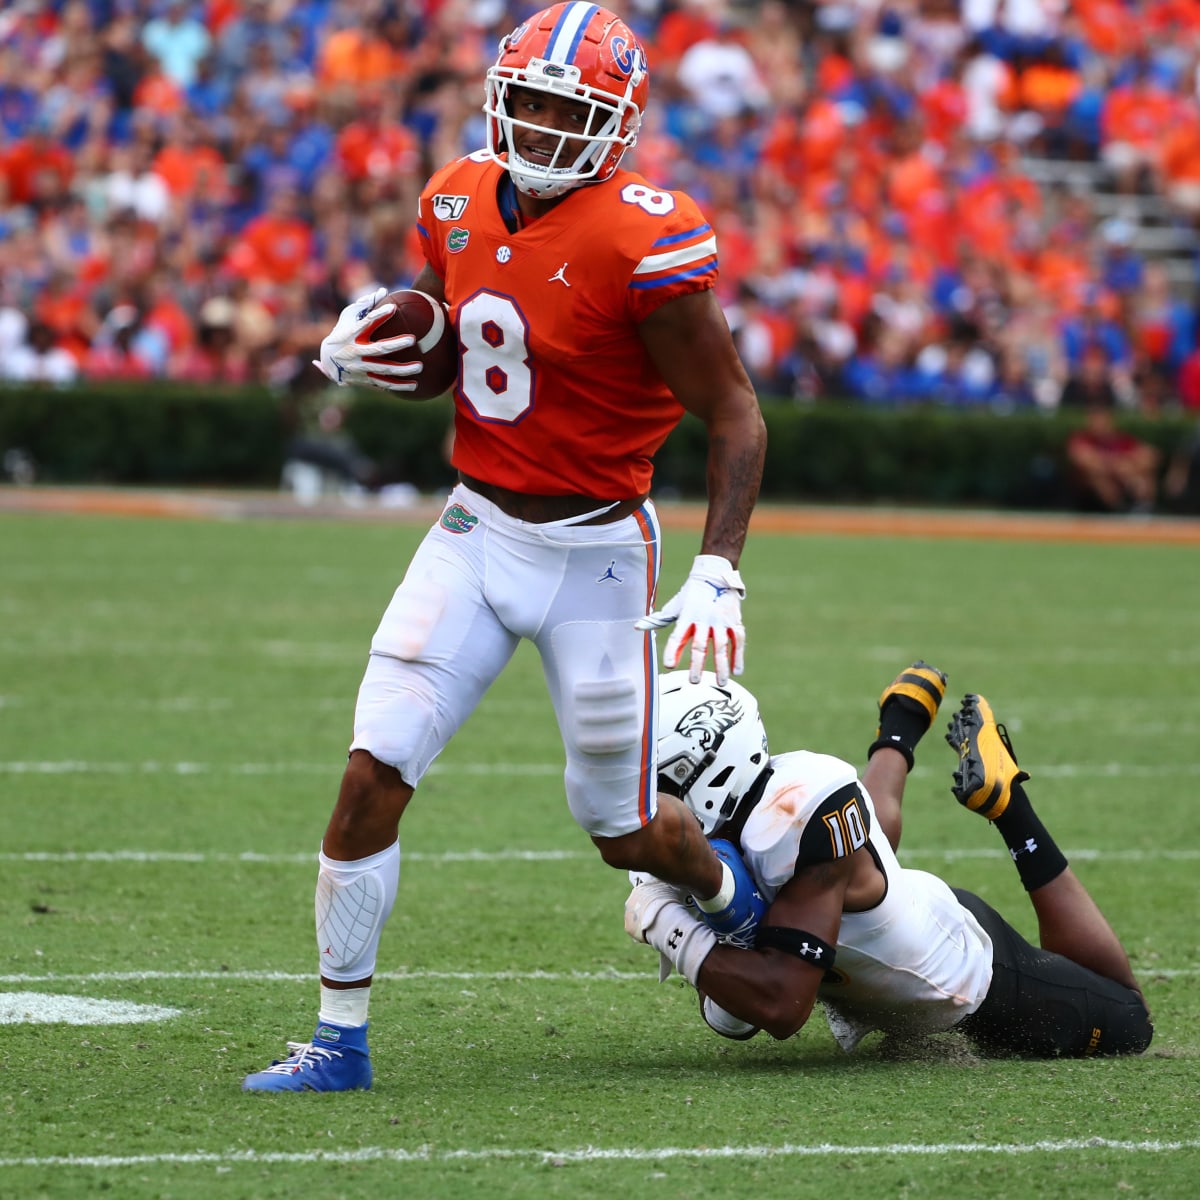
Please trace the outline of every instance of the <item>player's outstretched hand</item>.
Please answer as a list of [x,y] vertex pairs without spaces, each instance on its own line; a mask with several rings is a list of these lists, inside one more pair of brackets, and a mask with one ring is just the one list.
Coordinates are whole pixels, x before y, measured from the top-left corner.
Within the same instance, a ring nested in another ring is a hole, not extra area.
[[[369,385],[397,391],[412,391],[416,385],[409,378],[420,373],[422,362],[391,364],[366,361],[368,356],[372,358],[384,357],[414,346],[416,339],[411,334],[371,341],[368,333],[395,312],[396,305],[382,302],[389,292],[381,286],[373,293],[359,297],[343,309],[335,326],[322,342],[319,360],[312,360],[327,378],[338,385]],[[396,377],[389,381],[380,380],[380,375]]]
[[668,671],[678,666],[686,643],[692,642],[688,678],[698,684],[711,644],[717,684],[724,685],[730,676],[743,674],[745,633],[741,613],[741,601],[746,593],[740,574],[725,557],[701,554],[695,557],[691,570],[680,591],[660,609],[637,621],[636,627],[643,630],[654,630],[676,625],[664,648],[663,662]]

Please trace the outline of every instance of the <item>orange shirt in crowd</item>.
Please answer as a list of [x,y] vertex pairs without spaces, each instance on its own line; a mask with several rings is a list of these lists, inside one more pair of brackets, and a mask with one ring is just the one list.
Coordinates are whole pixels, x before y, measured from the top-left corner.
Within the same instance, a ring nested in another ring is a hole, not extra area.
[[420,165],[420,153],[417,138],[406,126],[398,123],[379,124],[364,122],[352,122],[343,129],[337,138],[335,152],[343,173],[351,181],[417,172]]
[[1161,167],[1164,175],[1170,184],[1188,183],[1200,184],[1200,115],[1193,113],[1176,125],[1166,133],[1162,145]]
[[302,276],[312,254],[313,236],[311,228],[301,219],[278,216],[268,212],[250,221],[229,254],[229,267],[253,279],[265,279],[278,284],[293,282]]
[[210,34],[217,35],[227,23],[239,15],[242,5],[240,0],[208,0],[204,20]]
[[760,153],[760,165],[765,178],[796,187],[805,176],[803,154],[801,117],[793,110],[783,110],[774,115],[765,131]]
[[316,73],[319,82],[328,85],[350,85],[356,87],[381,83],[403,74],[404,59],[388,42],[363,29],[347,28],[335,32],[328,37],[318,53]]
[[687,49],[699,42],[717,35],[717,25],[701,11],[685,7],[675,9],[665,14],[652,41],[646,49],[651,72],[658,66],[677,63]]
[[748,228],[736,210],[713,212],[705,210],[704,215],[713,227],[720,230],[720,252],[721,274],[718,281],[718,290],[732,291],[735,282],[754,273],[758,264],[758,255],[753,231]]
[[854,81],[856,72],[852,62],[844,56],[835,52],[830,52],[821,58],[816,68],[814,90],[818,95],[829,96],[846,87]]
[[1166,32],[1174,30],[1183,31],[1200,32],[1200,7],[1195,0],[1151,0],[1142,11],[1131,14],[1132,18],[1143,22],[1147,28]]
[[943,187],[937,167],[919,150],[894,161],[886,172],[888,196],[894,206],[905,213],[915,209],[921,202],[924,193],[931,191],[942,191]]
[[1083,88],[1079,73],[1066,65],[1049,62],[1033,62],[1019,73],[1017,84],[1017,100],[1019,104],[1030,109],[1051,120],[1058,119]]
[[963,199],[966,207],[983,210],[987,218],[1008,219],[1018,210],[1040,215],[1042,208],[1042,198],[1038,186],[1029,177],[1019,174],[982,176],[965,188]]
[[91,306],[91,295],[77,280],[64,288],[52,287],[40,293],[33,302],[33,313],[37,321],[53,330],[57,344],[72,354],[78,362],[82,362],[88,350],[96,319]]
[[1036,257],[1032,265],[1032,273],[1042,291],[1056,309],[1065,315],[1078,312],[1081,306],[1080,299],[1091,277],[1090,265],[1082,251],[1050,241]]
[[153,159],[152,170],[163,179],[172,196],[183,197],[199,194],[218,201],[227,195],[227,180],[226,163],[217,149],[208,145],[184,146],[168,142]]
[[135,89],[133,100],[135,108],[147,110],[161,117],[177,115],[184,110],[185,99],[181,88],[168,76],[160,70],[156,70],[142,77]]
[[143,325],[148,328],[157,328],[167,337],[170,353],[177,354],[189,348],[194,343],[194,332],[192,320],[182,305],[175,297],[161,292],[155,299],[143,318]]
[[946,78],[940,80],[918,97],[925,120],[926,133],[929,139],[942,146],[948,145],[965,124],[968,106],[965,89],[956,79]]
[[840,316],[857,330],[861,330],[871,309],[874,292],[874,286],[865,273],[859,273],[846,269],[839,269],[832,272],[837,284]]
[[845,126],[840,112],[835,104],[829,100],[822,97],[814,100],[807,110],[801,123],[800,149],[805,171],[815,174],[828,171],[832,166],[845,134]]
[[1170,128],[1175,111],[1175,103],[1170,94],[1158,86],[1151,84],[1147,86],[1128,85],[1114,89],[1106,97],[1101,112],[1101,130],[1105,142],[1119,142],[1147,148],[1157,145],[1164,131]]
[[1080,21],[1087,41],[1096,52],[1104,56],[1118,56],[1124,47],[1137,44],[1139,39],[1137,22],[1144,19],[1118,0],[1075,0],[1073,7]]
[[0,175],[5,180],[8,204],[27,204],[40,192],[37,183],[39,176],[48,173],[57,176],[56,193],[64,192],[74,173],[74,164],[71,155],[59,144],[43,138],[28,138],[14,141],[5,152],[0,149]]
[[955,262],[963,232],[955,216],[954,204],[944,188],[929,189],[922,193],[917,203],[905,213],[908,231],[912,244],[940,266],[950,266]]

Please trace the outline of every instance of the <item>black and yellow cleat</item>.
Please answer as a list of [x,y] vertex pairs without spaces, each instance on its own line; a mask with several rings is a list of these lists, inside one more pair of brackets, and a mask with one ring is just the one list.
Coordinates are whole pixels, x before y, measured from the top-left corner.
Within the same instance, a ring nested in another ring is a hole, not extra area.
[[976,694],[967,694],[949,726],[946,740],[958,755],[959,764],[953,773],[952,792],[959,803],[992,822],[1002,815],[1008,806],[1014,784],[1029,779],[1029,773],[1019,768],[1006,728],[997,722],[986,699]]
[[879,699],[879,709],[881,717],[886,706],[894,701],[913,712],[925,711],[927,722],[931,724],[944,697],[947,679],[945,673],[927,663],[919,660],[898,675],[884,690]]
[[886,748],[897,751],[904,756],[910,771],[913,767],[915,747],[930,727],[945,693],[946,675],[938,669],[919,660],[896,677],[884,690],[879,699],[879,722],[874,740],[868,748],[868,758],[878,750]]

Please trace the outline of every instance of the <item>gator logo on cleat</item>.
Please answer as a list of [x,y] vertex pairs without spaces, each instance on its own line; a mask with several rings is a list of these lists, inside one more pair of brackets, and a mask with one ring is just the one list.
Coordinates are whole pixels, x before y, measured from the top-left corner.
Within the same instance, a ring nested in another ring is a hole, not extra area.
[[322,1024],[317,1027],[314,1036],[314,1041],[319,1041],[327,1043],[336,1043],[340,1042],[341,1033],[337,1029],[327,1025]]
[[440,525],[450,532],[458,534],[468,534],[478,524],[479,518],[469,512],[462,504],[454,503],[447,508],[441,517]]

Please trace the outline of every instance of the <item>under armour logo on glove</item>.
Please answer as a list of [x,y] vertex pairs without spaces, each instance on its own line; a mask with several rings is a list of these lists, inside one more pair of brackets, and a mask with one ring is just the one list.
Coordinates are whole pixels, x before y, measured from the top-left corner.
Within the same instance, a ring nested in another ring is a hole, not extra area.
[[800,956],[817,961],[822,957],[823,951],[821,947],[812,947],[806,940],[801,944],[800,951]]

